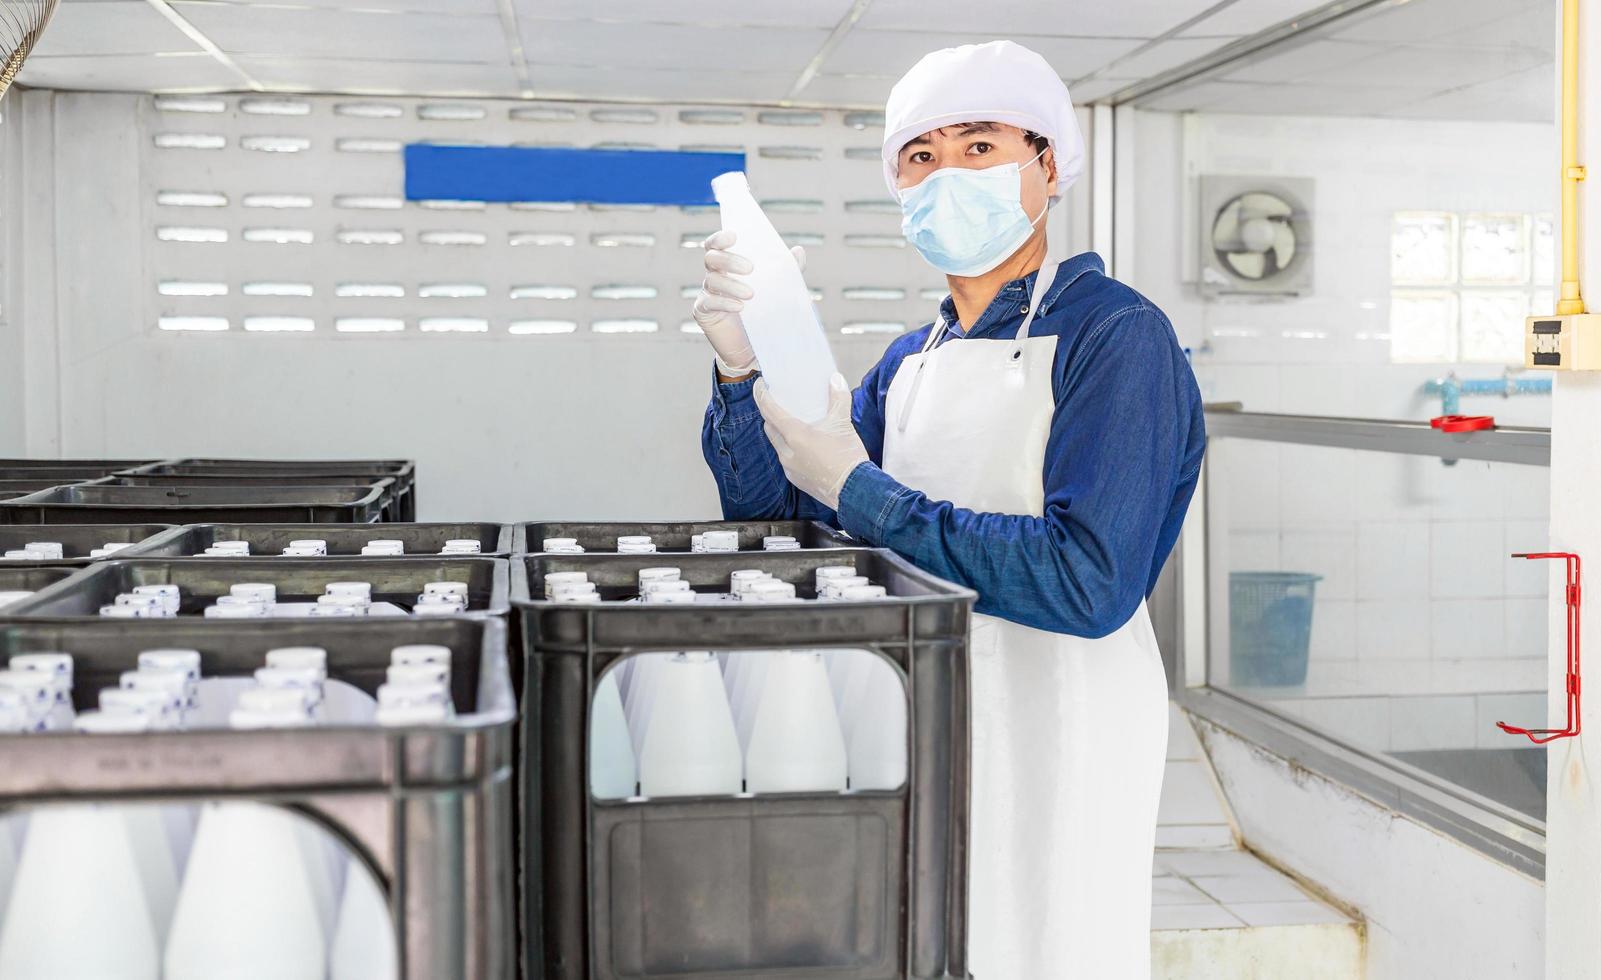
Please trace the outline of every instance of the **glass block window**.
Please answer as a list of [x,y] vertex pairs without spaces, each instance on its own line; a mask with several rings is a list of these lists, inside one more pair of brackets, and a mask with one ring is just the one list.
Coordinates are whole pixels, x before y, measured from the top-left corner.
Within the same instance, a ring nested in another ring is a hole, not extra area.
[[1554,310],[1554,223],[1550,214],[1472,212],[1410,211],[1393,215],[1390,247],[1391,291],[1389,330],[1393,363],[1473,363],[1521,365],[1523,358],[1523,326],[1525,317]]

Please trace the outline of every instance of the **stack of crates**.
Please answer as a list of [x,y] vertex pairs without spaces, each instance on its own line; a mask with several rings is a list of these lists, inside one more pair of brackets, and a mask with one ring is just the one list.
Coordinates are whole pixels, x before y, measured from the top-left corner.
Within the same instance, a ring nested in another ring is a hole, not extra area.
[[[289,808],[332,830],[383,886],[394,925],[403,980],[606,980],[652,977],[699,980],[784,976],[800,980],[900,980],[966,977],[967,753],[967,631],[974,595],[810,522],[667,524],[316,522],[263,520],[258,509],[247,517],[127,524],[120,540],[106,527],[73,528],[53,518],[0,531],[0,541],[60,540],[64,559],[15,568],[38,592],[0,611],[0,665],[17,653],[52,649],[74,654],[79,710],[150,647],[199,649],[205,675],[247,676],[270,648],[311,644],[328,650],[329,676],[374,694],[395,645],[423,643],[449,646],[455,715],[447,724],[410,727],[332,726],[275,730],[0,736],[0,809],[86,801],[258,800]],[[632,656],[678,650],[752,651],[796,648],[869,650],[893,666],[907,696],[907,780],[899,789],[708,798],[596,800],[588,784],[590,706],[597,682]],[[809,597],[814,569],[844,563],[887,588],[887,596],[862,602],[655,605],[621,602],[558,604],[543,600],[543,576],[556,571],[584,570],[606,599],[625,598],[642,566],[675,565],[695,590],[720,590],[734,568],[761,568]],[[374,600],[405,606],[431,580],[468,582],[468,611],[450,616],[239,620],[203,619],[200,609],[237,582],[271,583],[282,602],[313,597],[332,581],[370,581]],[[207,491],[209,461],[184,460],[117,468],[112,481],[72,489]],[[116,594],[145,584],[176,584],[183,598],[177,618],[107,621],[95,613]],[[403,516],[415,500],[414,469],[408,463],[366,475],[390,482],[386,507]],[[685,554],[692,535],[736,530],[740,553]],[[401,557],[362,556],[361,547],[374,537],[402,541]],[[656,554],[616,554],[616,538],[651,535]],[[327,556],[282,557],[290,541],[326,540]],[[218,541],[246,541],[249,557],[198,557]],[[540,543],[551,537],[576,538],[585,554],[545,554]],[[106,560],[84,557],[102,538],[132,544]],[[445,541],[477,539],[477,555],[440,554]],[[795,537],[799,550],[761,551],[769,535]],[[227,460],[228,479],[257,465]]]

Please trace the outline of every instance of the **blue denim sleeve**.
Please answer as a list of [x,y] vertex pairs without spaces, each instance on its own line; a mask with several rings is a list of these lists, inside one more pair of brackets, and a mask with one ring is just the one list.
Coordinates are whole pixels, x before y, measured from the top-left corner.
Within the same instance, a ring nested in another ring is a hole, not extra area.
[[[717,486],[725,520],[821,520],[838,526],[835,512],[796,488],[787,479],[763,428],[763,421],[753,396],[754,377],[730,384],[720,382],[713,367],[713,394],[705,415],[702,432],[702,451]],[[892,369],[888,353],[865,377],[853,394],[853,421],[872,460],[881,460],[883,434],[882,407]]]
[[978,591],[978,611],[1044,630],[1094,638],[1110,634],[1128,620],[1145,596],[1195,487],[1204,440],[1199,393],[1167,320],[1152,307],[1140,306],[1114,314],[1087,333],[1070,357],[1058,350],[1054,411],[1045,460],[1043,517],[978,512],[933,499],[896,481],[873,463],[860,463],[844,484],[838,517],[843,528],[871,544],[892,548],[928,571]]

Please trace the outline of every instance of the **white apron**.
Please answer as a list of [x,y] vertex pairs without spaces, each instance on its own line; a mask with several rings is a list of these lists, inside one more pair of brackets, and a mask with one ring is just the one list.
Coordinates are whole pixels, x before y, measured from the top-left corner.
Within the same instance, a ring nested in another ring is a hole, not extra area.
[[[1166,678],[1144,603],[1125,625],[1105,638],[1093,640],[1047,632],[982,615],[975,616],[971,637],[972,766],[969,970],[977,980],[1149,980],[1151,877],[1157,811],[1164,766],[1168,722]],[[922,353],[905,358],[887,392],[883,469],[900,482],[937,499],[980,512],[1043,516],[1043,460],[1054,408],[1052,370],[1057,338],[1027,336],[1035,311],[1058,266],[1048,261],[1038,276],[1028,312],[1015,340],[961,339],[931,349],[943,327],[938,323]]]

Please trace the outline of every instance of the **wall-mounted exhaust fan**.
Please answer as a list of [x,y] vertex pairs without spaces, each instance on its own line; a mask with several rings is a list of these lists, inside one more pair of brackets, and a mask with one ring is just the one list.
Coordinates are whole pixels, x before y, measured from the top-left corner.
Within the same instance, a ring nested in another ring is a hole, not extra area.
[[1312,259],[1311,208],[1313,201],[1313,180],[1305,178],[1263,178],[1234,176],[1204,176],[1200,178],[1201,223],[1201,289],[1204,295],[1302,296],[1312,291]]
[[0,64],[0,95],[8,89],[57,6],[57,0],[0,0],[0,55],[5,58]]

